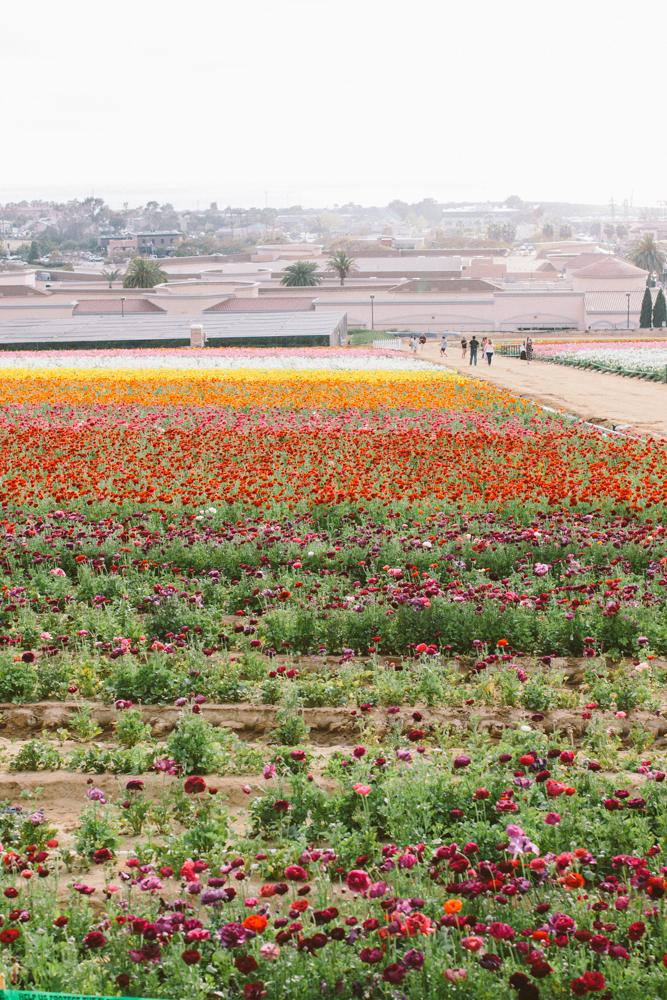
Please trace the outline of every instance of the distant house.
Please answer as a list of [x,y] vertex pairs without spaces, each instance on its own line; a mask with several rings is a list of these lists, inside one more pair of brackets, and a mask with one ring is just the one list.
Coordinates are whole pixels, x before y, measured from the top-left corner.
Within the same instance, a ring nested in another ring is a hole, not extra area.
[[136,254],[138,249],[138,244],[136,236],[128,235],[124,236],[101,236],[99,240],[102,251],[110,258],[129,255]]
[[143,254],[150,254],[159,251],[163,252],[173,250],[184,238],[182,231],[175,230],[171,231],[159,231],[137,232],[135,235],[137,240],[139,252]]

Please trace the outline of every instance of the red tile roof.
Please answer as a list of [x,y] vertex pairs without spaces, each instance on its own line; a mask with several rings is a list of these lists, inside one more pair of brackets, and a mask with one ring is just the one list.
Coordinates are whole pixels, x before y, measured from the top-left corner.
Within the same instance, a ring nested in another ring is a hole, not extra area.
[[235,297],[224,300],[204,310],[207,313],[254,313],[291,312],[310,311],[314,310],[314,300],[307,297],[287,296],[263,296],[254,298]]
[[575,278],[601,278],[605,279],[636,278],[647,275],[647,271],[619,258],[613,257],[607,257],[602,260],[573,271]]

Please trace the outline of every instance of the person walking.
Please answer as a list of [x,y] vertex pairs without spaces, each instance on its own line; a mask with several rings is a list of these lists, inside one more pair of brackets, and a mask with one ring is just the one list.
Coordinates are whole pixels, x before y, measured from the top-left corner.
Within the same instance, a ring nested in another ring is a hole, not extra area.
[[440,353],[441,357],[447,357],[447,337],[444,333],[441,340]]
[[489,367],[492,363],[494,352],[494,347],[493,342],[491,338],[485,338],[486,342],[484,347],[484,351]]
[[416,354],[418,346],[417,338],[414,334],[410,339],[409,344],[410,349],[414,355]]
[[465,336],[462,336],[460,343],[462,354],[462,360],[465,360],[467,353],[467,340]]
[[469,349],[469,365],[472,366],[472,365],[477,366],[477,356],[478,354],[479,342],[474,334],[470,340]]
[[526,340],[525,346],[526,352],[526,360],[529,362],[533,359],[533,343],[532,339],[529,335]]

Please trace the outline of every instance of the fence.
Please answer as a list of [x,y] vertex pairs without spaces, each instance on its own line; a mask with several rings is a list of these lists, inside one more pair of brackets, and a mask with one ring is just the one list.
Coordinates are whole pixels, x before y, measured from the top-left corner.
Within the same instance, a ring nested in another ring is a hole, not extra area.
[[[36,991],[0,990],[0,1000],[118,1000],[118,997],[104,997],[100,995],[76,995],[61,993],[55,993]],[[149,1000],[149,998],[125,998],[125,1000]]]
[[373,340],[372,344],[373,348],[396,350],[401,350],[405,349],[407,345],[405,341],[399,338],[387,338],[385,339],[381,339]]

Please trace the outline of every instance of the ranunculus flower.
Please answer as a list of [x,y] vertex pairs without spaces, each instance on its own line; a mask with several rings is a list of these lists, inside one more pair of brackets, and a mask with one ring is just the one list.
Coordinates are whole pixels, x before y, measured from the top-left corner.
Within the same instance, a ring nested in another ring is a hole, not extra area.
[[82,940],[84,947],[91,949],[98,949],[104,947],[106,944],[107,940],[103,933],[94,930],[87,933]]
[[448,968],[443,971],[443,976],[446,980],[454,985],[465,981],[468,976],[467,970],[464,968]]
[[353,791],[357,794],[363,797],[368,796],[372,790],[371,786],[364,784],[360,783],[356,783],[352,785]]
[[371,884],[371,879],[366,870],[358,869],[349,871],[346,877],[346,884],[351,891],[359,893],[367,892]]
[[204,792],[206,789],[206,782],[204,778],[200,776],[194,775],[187,778],[184,783],[184,791],[188,794],[198,794]]
[[301,881],[305,882],[308,878],[308,874],[305,868],[299,865],[293,864],[287,866],[284,870],[284,877],[290,881]]

